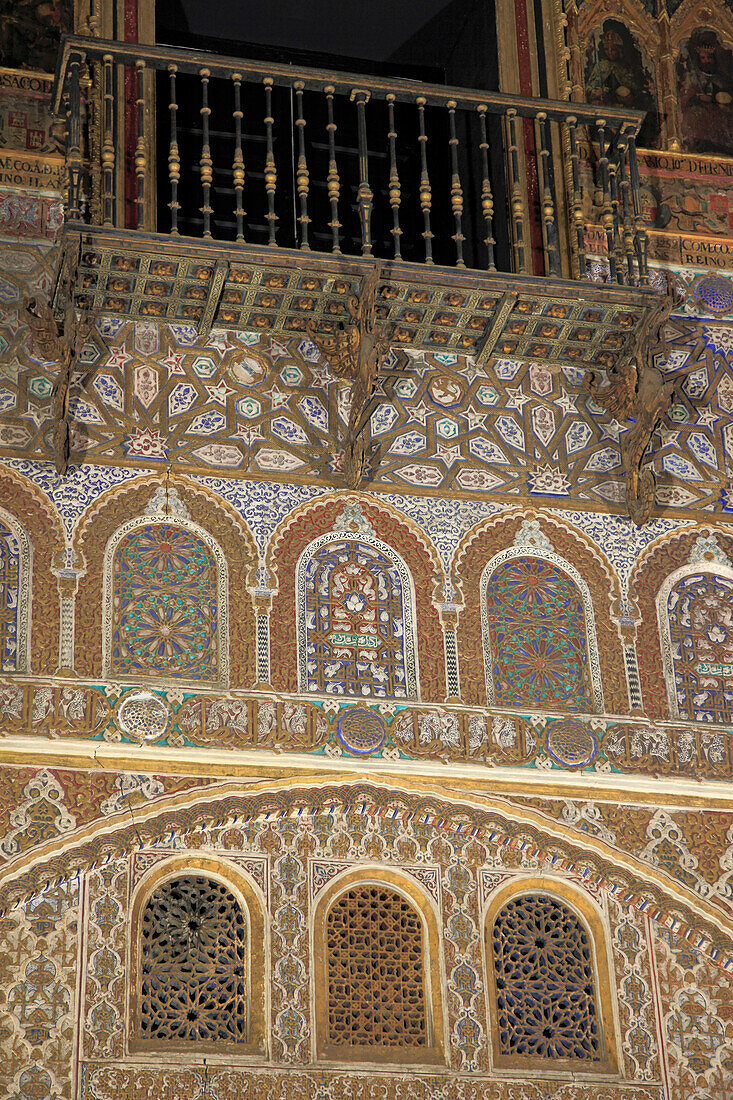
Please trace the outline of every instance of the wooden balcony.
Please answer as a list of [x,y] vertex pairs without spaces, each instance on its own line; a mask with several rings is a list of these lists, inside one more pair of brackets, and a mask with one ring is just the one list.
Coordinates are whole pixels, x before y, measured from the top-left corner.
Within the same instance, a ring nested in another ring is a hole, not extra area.
[[[205,333],[212,325],[274,333],[305,330],[309,320],[326,330],[349,318],[348,303],[377,259],[381,265],[377,305],[393,345],[535,360],[554,367],[569,363],[611,368],[658,297],[650,290],[635,148],[640,113],[391,79],[265,63],[171,48],[67,36],[57,65],[55,112],[66,119],[68,196],[62,272],[55,301],[59,312],[72,268],[75,303],[105,315],[190,324]],[[584,204],[578,163],[581,140],[594,151],[596,178],[595,195],[607,236],[611,283],[597,284],[586,279]]]

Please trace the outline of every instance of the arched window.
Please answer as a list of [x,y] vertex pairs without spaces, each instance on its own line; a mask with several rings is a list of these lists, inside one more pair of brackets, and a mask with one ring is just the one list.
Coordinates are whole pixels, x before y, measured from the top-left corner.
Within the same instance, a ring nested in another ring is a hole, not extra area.
[[591,599],[587,587],[572,566],[553,555],[533,556],[508,550],[487,564],[481,581],[482,621],[488,702],[510,706],[525,706],[529,703],[572,711],[599,711],[604,709]]
[[173,522],[128,523],[109,543],[105,557],[107,642],[104,666],[109,677],[159,676],[192,681],[227,681],[226,620],[226,568],[220,549],[199,529],[180,520]]
[[437,927],[432,911],[429,916],[417,889],[394,889],[390,885],[367,880],[358,872],[349,876],[349,886],[336,885],[335,892],[320,903],[316,921],[316,974],[323,968],[323,988],[316,977],[318,1047],[320,1055],[334,1059],[432,1063],[442,1060],[442,1013],[439,990],[431,979],[432,968],[437,964]]
[[30,590],[30,543],[22,528],[4,511],[0,510],[0,672],[28,672],[28,633]]
[[201,868],[167,877],[160,870],[153,889],[142,892],[133,907],[132,1048],[137,1049],[156,1047],[188,1050],[194,1043],[219,1050],[234,1045],[240,1054],[263,1050],[264,1000],[264,933],[261,909],[250,886],[243,879],[237,891]]
[[698,565],[683,568],[667,580],[660,593],[658,604],[666,676],[672,716],[693,721],[729,723],[733,720],[733,571],[727,571],[721,566],[713,572]]
[[[596,1072],[614,1067],[616,1062],[610,1006],[610,990],[606,987],[600,1000],[597,976],[598,937],[603,936],[596,913],[588,924],[567,903],[544,892],[516,892],[516,886],[508,886],[498,893],[487,924],[487,955],[489,962],[495,1064],[500,1067],[557,1068]],[[607,960],[600,960],[604,977],[608,977]],[[587,900],[580,911],[592,909]]]
[[410,575],[404,563],[389,547],[378,541],[354,540],[326,535],[306,548],[298,563],[297,578],[299,683],[301,690],[325,692],[332,694],[414,699],[417,695],[417,673],[414,639],[414,599]]

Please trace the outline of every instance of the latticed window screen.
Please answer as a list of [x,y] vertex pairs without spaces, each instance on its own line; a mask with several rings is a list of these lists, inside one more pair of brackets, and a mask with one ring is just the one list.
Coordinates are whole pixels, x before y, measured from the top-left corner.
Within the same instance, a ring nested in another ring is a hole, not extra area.
[[142,925],[139,1038],[166,1041],[246,1041],[246,926],[243,912],[236,900],[222,884],[200,876],[184,876],[162,884],[153,893],[144,910]]
[[525,895],[512,900],[499,913],[493,926],[493,949],[497,998],[499,1044],[500,1054],[557,1059],[600,1060],[601,1052],[589,937],[578,919],[566,906],[547,896]]
[[327,1020],[328,1042],[339,1045],[405,1047],[426,1046],[428,1042],[424,984],[423,935],[420,917],[410,904],[395,892],[377,886],[363,885],[342,895],[329,910],[327,920],[328,1010]]

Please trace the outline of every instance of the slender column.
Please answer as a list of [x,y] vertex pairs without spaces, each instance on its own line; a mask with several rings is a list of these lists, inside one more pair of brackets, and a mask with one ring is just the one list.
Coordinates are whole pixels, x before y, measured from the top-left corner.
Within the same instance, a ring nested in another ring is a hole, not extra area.
[[171,63],[168,67],[169,73],[170,97],[169,107],[170,121],[170,135],[168,164],[171,198],[168,205],[171,213],[171,232],[174,236],[179,234],[178,217],[180,209],[180,203],[178,199],[178,188],[180,180],[180,157],[177,136],[177,103],[176,80],[177,66]]
[[626,158],[628,154],[628,150],[625,144],[620,148],[619,167],[619,186],[620,190],[623,221],[623,245],[626,262],[626,278],[629,285],[635,285],[634,254],[634,226],[632,209],[631,190],[629,175],[626,169]]
[[265,217],[269,224],[268,246],[276,246],[276,228],[277,216],[275,212],[275,199],[277,179],[277,174],[274,156],[273,137],[274,118],[272,114],[272,96],[273,78],[266,77],[262,80],[265,88],[265,108],[266,112],[264,120],[266,131],[266,156],[264,174],[265,188],[268,207],[268,211]]
[[613,214],[611,200],[608,152],[606,142],[606,121],[600,118],[597,123],[597,137],[599,144],[599,162],[598,169],[600,176],[599,180],[602,198],[602,212],[601,219],[606,235],[607,249],[611,281],[617,280]]
[[526,264],[524,238],[524,206],[519,166],[519,160],[517,138],[517,112],[515,108],[509,108],[506,114],[509,136],[509,159],[511,196],[510,200],[514,239],[514,250],[516,271],[520,274],[526,274]]
[[240,243],[244,243],[244,223],[243,194],[245,182],[245,167],[242,144],[242,129],[243,113],[241,103],[241,91],[242,77],[240,73],[233,73],[232,77],[234,93],[234,103],[233,116],[235,127],[235,144],[233,162],[233,181],[235,196],[236,240]]
[[582,278],[585,273],[586,260],[585,251],[584,221],[580,183],[579,158],[576,129],[577,119],[571,115],[567,120],[570,155],[572,187],[572,224],[575,230],[578,265],[578,276]]
[[68,217],[70,221],[81,220],[81,178],[82,168],[81,145],[80,57],[76,56],[69,62],[69,90],[67,124],[66,162],[68,178]]
[[432,251],[432,240],[434,235],[431,229],[432,194],[427,163],[427,144],[428,140],[425,128],[424,110],[426,103],[425,97],[419,96],[416,100],[419,122],[419,134],[418,138],[420,149],[421,168],[420,187],[420,203],[423,216],[424,228],[422,234],[425,244],[425,264],[433,264]]
[[457,639],[458,615],[463,606],[452,602],[444,602],[437,605],[443,632],[447,695],[446,702],[460,702],[461,694]]
[[269,621],[274,591],[265,586],[257,586],[250,590],[252,595],[255,614],[255,640],[256,644],[255,667],[256,686],[261,689],[265,688],[271,690],[270,630]]
[[59,611],[60,619],[58,667],[56,675],[63,676],[72,676],[76,675],[74,666],[75,662],[75,600],[79,579],[83,574],[83,570],[78,570],[71,568],[62,568],[52,570],[57,579],[59,594]]
[[539,112],[537,116],[540,137],[539,182],[542,195],[542,212],[545,234],[546,268],[548,274],[559,277],[561,273],[558,236],[556,220],[555,200],[550,169],[550,154],[547,125],[547,115],[543,112]]
[[351,100],[357,104],[357,119],[359,158],[359,184],[357,196],[361,224],[362,238],[362,254],[367,255],[372,254],[371,222],[373,195],[369,185],[368,160],[368,147],[366,123],[366,104],[369,100],[371,93],[365,90],[354,89],[351,93]]
[[628,137],[629,162],[635,229],[635,244],[639,273],[639,282],[641,286],[649,286],[649,277],[647,257],[647,240],[640,194],[640,184],[636,151],[635,136],[631,133]]
[[495,241],[493,229],[494,200],[490,181],[489,162],[489,144],[487,138],[486,120],[487,106],[481,103],[476,109],[479,115],[480,125],[480,142],[482,179],[481,198],[482,214],[485,222],[486,234],[484,241],[486,245],[488,257],[487,268],[491,271],[496,271],[495,254]]
[[329,154],[329,166],[327,178],[327,190],[331,211],[331,219],[328,223],[332,233],[332,253],[341,254],[339,230],[341,226],[338,214],[338,207],[340,195],[340,180],[336,158],[335,139],[337,127],[334,120],[334,97],[335,89],[333,85],[329,85],[324,88],[327,102],[327,127]]
[[465,238],[462,232],[463,200],[463,193],[458,164],[458,141],[455,122],[456,101],[450,100],[447,104],[449,115],[449,141],[451,156],[451,204],[454,218],[455,230],[453,237],[456,247],[456,267],[466,267],[463,255],[463,243]]
[[611,204],[613,223],[613,229],[614,251],[616,259],[616,277],[619,284],[623,284],[623,244],[621,234],[621,214],[619,196],[619,184],[616,163],[612,158],[609,162],[609,173]]
[[397,260],[401,259],[401,239],[402,231],[400,227],[399,212],[401,201],[401,187],[397,164],[396,151],[396,144],[397,134],[395,126],[394,108],[396,97],[391,93],[386,96],[388,107],[388,123],[389,127],[388,134],[390,165],[388,192],[390,205],[392,210],[393,225],[390,232],[393,237],[394,247],[394,258]]
[[309,250],[308,227],[310,220],[308,212],[309,178],[305,149],[305,130],[306,122],[303,112],[303,93],[305,85],[302,81],[296,81],[294,85],[297,107],[297,116],[295,122],[298,133],[298,157],[296,175],[296,185],[300,206],[300,213],[297,219],[300,226],[300,249]]
[[213,180],[213,164],[210,147],[210,120],[211,110],[208,100],[208,88],[210,76],[210,70],[206,68],[200,69],[202,105],[200,111],[202,122],[202,146],[200,162],[200,173],[202,192],[203,237],[211,239],[211,216],[213,212],[211,205],[211,187]]
[[101,156],[103,183],[103,226],[108,227],[114,226],[115,216],[115,203],[114,184],[115,162],[114,121],[114,77],[113,58],[111,54],[104,54],[103,61],[103,135]]
[[643,712],[643,703],[636,649],[636,620],[628,616],[623,616],[616,620],[621,638],[623,648],[624,662],[626,674],[628,697],[631,711],[635,713]]
[[137,138],[135,158],[135,170],[137,181],[137,194],[136,198],[137,212],[137,229],[143,229],[145,220],[145,180],[147,169],[147,155],[145,141],[145,97],[144,93],[145,65],[144,60],[138,60],[136,64],[137,78]]

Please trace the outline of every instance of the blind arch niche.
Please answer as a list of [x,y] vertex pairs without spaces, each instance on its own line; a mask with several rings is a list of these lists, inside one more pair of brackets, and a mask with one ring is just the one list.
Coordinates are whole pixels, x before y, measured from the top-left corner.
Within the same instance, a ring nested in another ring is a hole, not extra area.
[[414,583],[406,563],[391,547],[364,531],[354,535],[331,531],[310,543],[301,554],[296,567],[296,605],[298,644],[298,678],[300,691],[363,697],[419,699]]
[[492,558],[482,572],[480,587],[482,634],[487,701],[489,705],[525,706],[529,703],[571,711],[603,712],[604,704],[598,648],[591,594],[587,584],[574,566],[552,551],[518,546],[508,548]]

